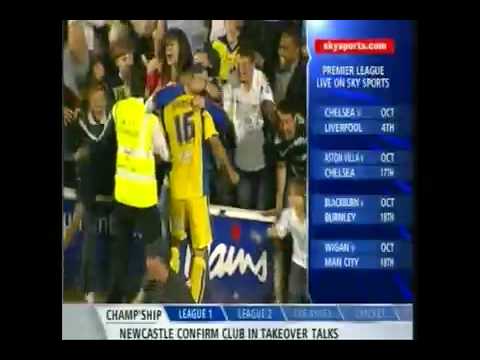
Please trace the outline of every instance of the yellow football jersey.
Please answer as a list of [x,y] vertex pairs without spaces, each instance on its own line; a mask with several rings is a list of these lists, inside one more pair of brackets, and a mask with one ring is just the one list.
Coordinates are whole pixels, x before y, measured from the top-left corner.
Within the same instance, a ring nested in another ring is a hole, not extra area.
[[220,58],[220,62],[219,77],[222,81],[227,81],[230,73],[232,69],[236,67],[238,58],[238,53],[239,47],[238,43],[233,49],[230,49],[226,36],[216,40],[212,43],[212,47],[218,52]]
[[215,135],[218,135],[211,115],[205,110],[193,109],[192,104],[193,96],[184,94],[178,97],[163,108],[162,121],[166,132],[170,150],[172,166],[169,177],[169,181],[171,193],[171,197],[175,199],[186,199],[208,195],[208,158],[205,147],[208,145],[204,141]]

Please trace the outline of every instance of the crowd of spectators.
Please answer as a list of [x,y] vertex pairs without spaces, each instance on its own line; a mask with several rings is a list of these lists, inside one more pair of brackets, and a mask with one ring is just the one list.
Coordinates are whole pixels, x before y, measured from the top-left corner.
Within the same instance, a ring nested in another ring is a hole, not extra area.
[[[240,176],[240,183],[234,188],[221,176],[211,176],[211,203],[263,211],[277,217],[285,206],[285,195],[289,180],[295,177],[305,177],[306,159],[305,123],[306,107],[306,65],[303,21],[294,20],[71,20],[64,24],[63,79],[64,148],[64,182],[66,186],[77,187],[75,165],[80,155],[83,141],[93,141],[101,135],[113,104],[131,94],[132,79],[144,84],[146,101],[167,87],[182,84],[182,73],[194,63],[199,63],[208,69],[209,83],[207,89],[208,101],[213,111],[222,111],[228,120],[221,130],[221,139]],[[99,173],[95,178],[98,184],[94,192],[109,192],[112,179]],[[79,126],[90,135],[81,137]]]

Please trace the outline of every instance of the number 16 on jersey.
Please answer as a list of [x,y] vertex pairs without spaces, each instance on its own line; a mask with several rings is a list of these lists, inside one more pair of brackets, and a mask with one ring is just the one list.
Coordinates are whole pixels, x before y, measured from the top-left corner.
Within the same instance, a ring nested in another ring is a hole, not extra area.
[[194,124],[192,118],[193,112],[189,112],[175,117],[175,124],[178,144],[182,145],[191,141],[195,136],[195,131]]

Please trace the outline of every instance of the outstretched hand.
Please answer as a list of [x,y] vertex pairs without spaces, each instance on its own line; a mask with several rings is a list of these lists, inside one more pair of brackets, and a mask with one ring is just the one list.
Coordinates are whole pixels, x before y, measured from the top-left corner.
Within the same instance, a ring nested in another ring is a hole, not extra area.
[[261,214],[268,217],[271,216],[275,216],[277,219],[281,211],[277,210],[279,209],[274,208],[275,209],[270,209],[262,212]]

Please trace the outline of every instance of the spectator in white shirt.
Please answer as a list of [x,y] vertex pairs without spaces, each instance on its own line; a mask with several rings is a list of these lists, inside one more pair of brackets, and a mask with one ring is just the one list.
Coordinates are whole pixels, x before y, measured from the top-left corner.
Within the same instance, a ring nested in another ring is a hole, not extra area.
[[[295,178],[290,182],[288,190],[288,199],[289,207],[283,210],[279,221],[268,230],[268,235],[275,239],[284,239],[288,233],[293,237],[293,247],[290,270],[288,281],[288,303],[305,303],[309,301],[307,282],[307,258],[308,244],[307,240],[305,211],[306,207],[305,196],[305,180],[301,178]],[[276,260],[281,259],[281,253],[277,250],[281,247],[276,243],[277,251],[275,255],[274,264],[274,280],[275,296],[278,302],[281,295],[281,281],[283,269],[281,262]]]
[[241,47],[239,51],[238,66],[236,72],[238,76],[239,84],[227,83],[224,87],[224,108],[233,123],[236,135],[236,147],[234,153],[234,162],[240,173],[240,182],[237,188],[237,197],[238,207],[250,209],[265,210],[273,200],[273,191],[270,180],[272,174],[268,173],[264,149],[265,143],[265,128],[270,127],[274,120],[273,113],[274,106],[272,90],[263,72],[255,68],[254,62],[255,58],[254,51],[247,47]]

